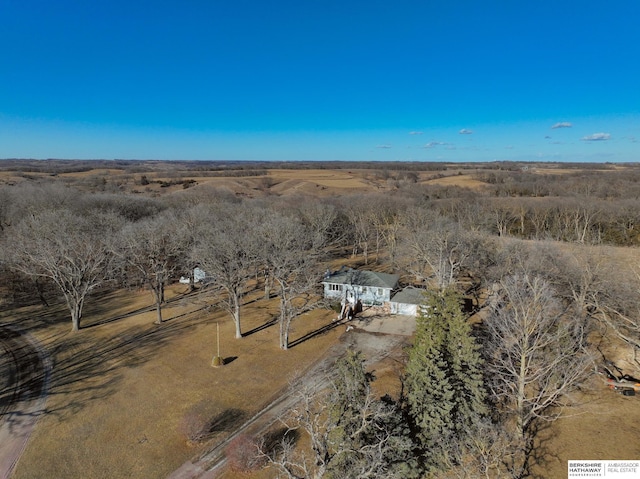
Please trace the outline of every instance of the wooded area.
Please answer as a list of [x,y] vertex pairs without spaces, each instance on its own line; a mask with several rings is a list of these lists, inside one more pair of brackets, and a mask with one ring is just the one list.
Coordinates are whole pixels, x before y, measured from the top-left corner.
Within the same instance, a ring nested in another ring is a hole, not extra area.
[[[640,377],[640,266],[636,249],[640,244],[640,165],[580,164],[275,163],[87,162],[5,160],[0,166],[0,307],[8,309],[31,303],[50,304],[62,299],[68,308],[72,332],[82,329],[83,308],[95,292],[148,288],[156,308],[156,321],[161,328],[165,287],[199,266],[208,273],[208,283],[198,287],[235,322],[235,340],[243,340],[243,297],[251,288],[263,288],[265,297],[279,297],[279,344],[273,346],[287,350],[291,325],[302,313],[320,307],[322,272],[337,261],[351,259],[379,271],[401,274],[401,285],[425,288],[425,301],[403,379],[404,395],[396,400],[373,397],[357,353],[342,363],[330,397],[302,397],[310,404],[317,400],[321,403],[283,421],[310,434],[314,460],[297,455],[290,435],[262,455],[285,477],[501,477],[528,477],[539,425],[562,416],[573,406],[574,393],[603,367],[633,377]],[[625,357],[609,357],[599,341],[611,333],[627,350]],[[625,262],[612,255],[612,248],[624,247]],[[282,169],[299,172],[285,180],[279,173]],[[470,311],[461,310],[464,297],[473,305]]]

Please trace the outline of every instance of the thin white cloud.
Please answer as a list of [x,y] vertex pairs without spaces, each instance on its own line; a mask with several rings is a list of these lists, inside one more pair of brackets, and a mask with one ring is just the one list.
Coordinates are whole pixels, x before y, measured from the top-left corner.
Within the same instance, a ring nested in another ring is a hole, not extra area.
[[572,123],[568,122],[558,122],[551,126],[552,129],[565,128],[570,128],[573,126]]
[[410,131],[409,134],[412,135],[421,135],[424,133],[421,131]]
[[449,145],[449,144],[445,142],[435,141],[430,141],[430,142],[424,145],[423,148],[433,148],[437,146],[444,146]]
[[383,149],[390,149],[393,147],[390,145],[385,144],[383,145],[377,145],[376,148]]
[[610,139],[611,135],[608,133],[593,133],[595,134],[588,135],[582,138],[581,140],[586,141],[605,141]]
[[465,134],[465,135],[469,134],[473,134],[473,131],[468,129],[467,129],[464,128],[459,131],[459,134]]

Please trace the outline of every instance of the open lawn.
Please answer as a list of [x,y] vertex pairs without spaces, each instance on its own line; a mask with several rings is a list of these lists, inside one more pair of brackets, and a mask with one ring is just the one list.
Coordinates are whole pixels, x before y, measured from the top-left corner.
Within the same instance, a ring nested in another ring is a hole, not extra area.
[[[14,478],[163,478],[207,445],[189,445],[184,433],[185,418],[199,415],[213,421],[214,427],[208,442],[218,442],[286,387],[291,376],[318,360],[345,329],[333,329],[317,335],[312,334],[330,323],[334,313],[320,309],[294,321],[291,337],[293,345],[287,352],[278,349],[277,326],[274,322],[278,300],[263,301],[259,291],[246,297],[243,328],[247,337],[234,340],[232,324],[224,312],[204,310],[202,298],[197,295],[185,296],[186,286],[171,287],[164,315],[168,320],[160,326],[153,324],[155,317],[150,307],[151,297],[147,291],[116,293],[90,299],[83,322],[84,328],[77,334],[71,333],[65,310],[60,307],[34,307],[3,313],[2,319],[28,327],[51,355],[53,368],[46,415],[41,418],[25,452],[15,470]],[[219,369],[210,366],[216,351],[216,321],[220,327],[221,355],[228,363]]]

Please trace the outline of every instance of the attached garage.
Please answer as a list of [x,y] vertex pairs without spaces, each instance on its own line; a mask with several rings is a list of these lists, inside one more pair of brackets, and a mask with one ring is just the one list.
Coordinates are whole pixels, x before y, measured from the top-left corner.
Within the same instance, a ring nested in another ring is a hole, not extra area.
[[419,313],[420,305],[424,304],[424,296],[425,290],[417,288],[409,287],[399,292],[393,296],[390,301],[390,309],[392,314],[407,315],[417,316]]

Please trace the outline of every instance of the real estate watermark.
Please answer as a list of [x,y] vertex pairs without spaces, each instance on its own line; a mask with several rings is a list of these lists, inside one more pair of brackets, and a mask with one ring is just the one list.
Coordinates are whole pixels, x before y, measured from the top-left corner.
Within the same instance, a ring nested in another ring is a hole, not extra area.
[[599,478],[603,477],[610,478],[622,478],[627,479],[636,478],[640,478],[640,461],[624,460],[568,460],[568,479],[587,478]]

